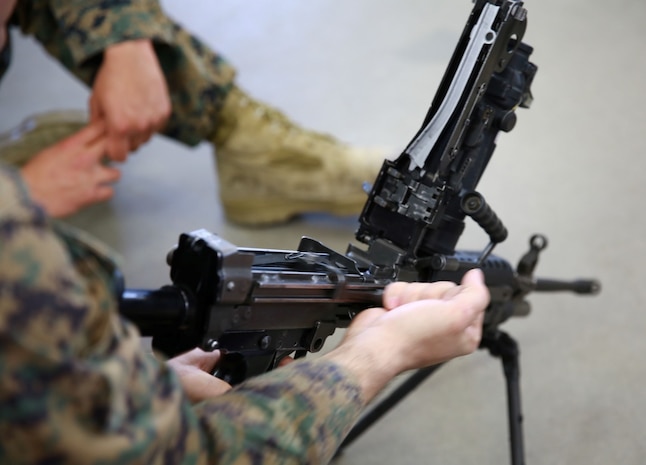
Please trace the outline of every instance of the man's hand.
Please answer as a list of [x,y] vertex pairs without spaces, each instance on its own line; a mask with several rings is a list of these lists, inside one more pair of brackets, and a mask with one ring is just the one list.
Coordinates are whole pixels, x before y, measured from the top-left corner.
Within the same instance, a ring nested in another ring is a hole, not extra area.
[[101,123],[95,123],[87,126],[75,134],[40,152],[21,168],[21,173],[33,200],[45,209],[51,217],[63,217],[74,213],[82,207],[111,198],[113,194],[112,184],[120,178],[120,170],[101,164],[106,154],[105,126]]
[[366,399],[370,399],[394,377],[404,371],[434,365],[475,351],[481,341],[484,312],[490,298],[481,270],[471,270],[464,277],[460,286],[450,282],[420,283],[393,282],[384,291],[384,308],[369,309],[358,314],[351,323],[339,347],[327,355],[356,374],[360,380]]
[[195,403],[221,394],[231,389],[230,385],[224,381],[210,374],[214,369],[220,358],[220,352],[216,350],[212,352],[205,352],[197,348],[168,360],[168,364],[178,375],[185,392],[191,402]]
[[102,120],[106,122],[108,135],[107,148],[109,157],[116,161],[124,161],[130,152],[135,150],[155,133],[163,129],[171,112],[171,104],[165,79],[150,40],[133,40],[116,44],[105,50],[102,64],[95,79],[89,104],[91,122]]
[[490,297],[481,270],[472,270],[467,273],[459,286],[451,282],[421,283],[409,283],[401,282],[393,283],[385,289],[383,301],[386,311],[375,323],[384,327],[390,333],[399,336],[402,347],[398,350],[406,356],[400,362],[404,370],[427,366],[446,361],[458,356],[469,354],[477,349],[481,339],[484,311],[489,302]]

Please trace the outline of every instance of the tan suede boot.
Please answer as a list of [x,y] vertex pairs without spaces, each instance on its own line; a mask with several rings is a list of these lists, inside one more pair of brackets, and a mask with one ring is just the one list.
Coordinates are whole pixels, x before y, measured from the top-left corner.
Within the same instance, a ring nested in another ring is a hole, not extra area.
[[79,110],[64,110],[60,111],[52,111],[31,116],[25,119],[16,127],[6,132],[0,134],[0,161],[7,164],[17,167],[24,165],[32,157],[45,148],[69,136],[78,131],[87,124],[87,114]]
[[343,144],[330,136],[303,129],[292,122],[279,111],[253,100],[235,86],[225,100],[214,142],[221,197],[225,213],[229,220],[242,225],[257,226],[283,222],[301,213],[324,212],[339,215],[359,214],[367,198],[362,184],[374,182],[386,154],[384,150],[356,148]]

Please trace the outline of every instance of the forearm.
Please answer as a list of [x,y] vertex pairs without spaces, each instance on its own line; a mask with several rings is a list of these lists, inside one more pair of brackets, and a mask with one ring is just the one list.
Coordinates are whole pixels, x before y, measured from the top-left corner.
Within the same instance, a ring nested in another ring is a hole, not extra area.
[[346,344],[325,355],[323,359],[338,365],[345,371],[350,374],[357,384],[361,393],[360,396],[366,404],[369,402],[399,373],[391,367],[387,360],[389,358],[384,354],[380,357],[372,353],[369,347],[360,348],[355,346],[355,344]]

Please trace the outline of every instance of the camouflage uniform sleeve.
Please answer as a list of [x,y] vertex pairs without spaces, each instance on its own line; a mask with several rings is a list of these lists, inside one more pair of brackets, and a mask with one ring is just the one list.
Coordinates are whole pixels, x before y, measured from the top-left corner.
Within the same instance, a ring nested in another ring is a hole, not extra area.
[[[49,8],[62,30],[62,34],[72,55],[72,61],[78,65],[100,53],[111,45],[123,41],[137,39],[150,39],[159,43],[171,43],[174,39],[173,23],[165,17],[157,0],[47,0]],[[35,9],[44,0],[30,0],[25,3],[32,3]]]
[[2,371],[0,382],[0,463],[23,464],[46,463],[122,464],[149,463],[190,463],[204,447],[198,423],[173,373],[143,350],[136,329],[117,315],[113,280],[114,264],[92,245],[53,233],[52,226],[41,210],[30,203],[17,173],[0,169],[0,364]]
[[115,265],[100,247],[62,232],[55,233],[41,210],[31,204],[17,172],[0,169],[0,365],[3,371],[0,380],[0,463],[22,464],[107,463],[118,465],[145,464],[326,463],[359,413],[362,403],[357,384],[337,366],[321,361],[299,362],[248,382],[226,394],[193,406],[187,400],[174,373],[143,349],[137,329],[119,317],[113,290]]
[[[328,463],[351,427],[357,419],[364,404],[357,382],[337,365],[321,359],[310,361],[296,361],[287,366],[249,380],[222,396],[197,404],[196,409],[208,432],[207,437],[209,454],[218,458],[220,463],[253,464],[276,464],[291,465]],[[223,414],[230,421],[220,421],[218,416]]]

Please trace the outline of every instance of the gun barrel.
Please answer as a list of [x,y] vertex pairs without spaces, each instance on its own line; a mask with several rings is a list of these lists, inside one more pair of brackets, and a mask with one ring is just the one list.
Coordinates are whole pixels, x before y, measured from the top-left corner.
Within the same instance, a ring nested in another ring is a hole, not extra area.
[[579,294],[587,294],[594,295],[599,293],[601,289],[600,281],[587,279],[582,279],[571,281],[566,281],[550,279],[544,279],[540,278],[536,280],[534,290],[538,292],[570,291]]

